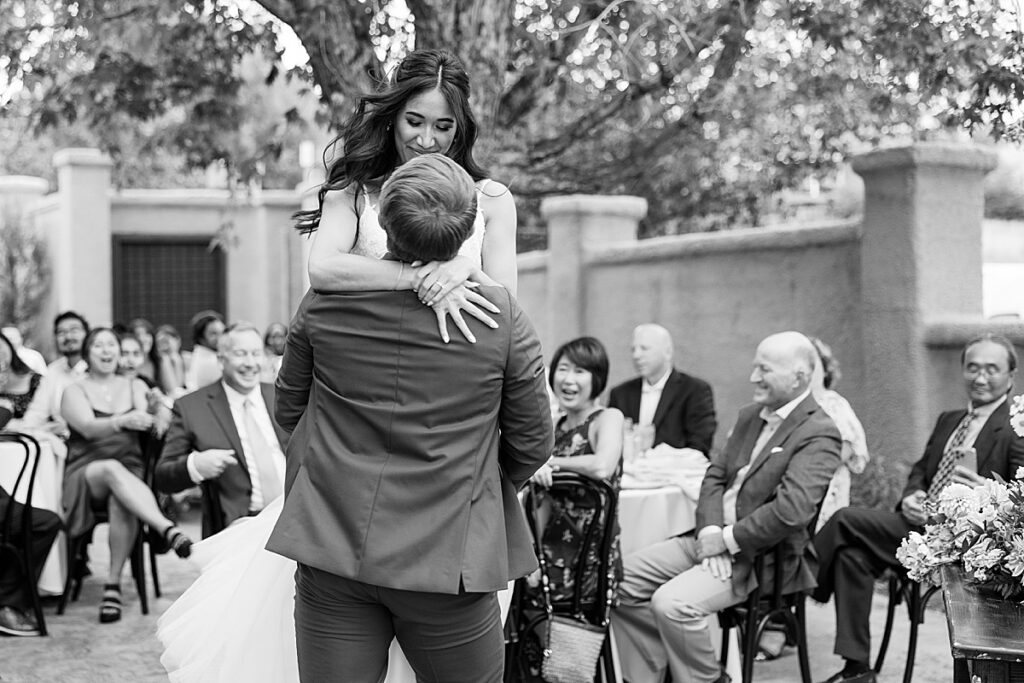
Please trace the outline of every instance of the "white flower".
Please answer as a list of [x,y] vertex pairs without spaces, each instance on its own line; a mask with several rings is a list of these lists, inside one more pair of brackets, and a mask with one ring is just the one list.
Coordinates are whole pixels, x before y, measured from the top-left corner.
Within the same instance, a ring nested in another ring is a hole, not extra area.
[[[1024,395],[1017,395],[1012,400],[1010,407],[1010,423],[1015,433],[1019,436],[1024,437]],[[1020,478],[1019,471],[1017,477]]]
[[1024,466],[1020,466],[1017,470],[1015,474],[1015,479],[1020,480],[1024,480]]

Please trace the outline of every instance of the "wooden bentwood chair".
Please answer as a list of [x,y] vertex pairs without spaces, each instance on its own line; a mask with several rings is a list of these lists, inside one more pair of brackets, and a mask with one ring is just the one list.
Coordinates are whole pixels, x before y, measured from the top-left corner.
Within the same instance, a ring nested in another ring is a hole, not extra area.
[[[37,440],[30,435],[18,432],[2,432],[0,436],[0,442],[10,443],[20,447],[24,454],[24,458],[6,505],[0,512],[0,562],[5,563],[12,560],[20,565],[21,575],[25,583],[25,588],[31,600],[33,611],[38,627],[40,635],[47,636],[47,629],[35,578],[36,573],[31,549],[32,543],[32,517],[30,513],[41,449]],[[20,543],[14,543],[14,495],[27,475],[26,491],[24,512],[21,516]]]

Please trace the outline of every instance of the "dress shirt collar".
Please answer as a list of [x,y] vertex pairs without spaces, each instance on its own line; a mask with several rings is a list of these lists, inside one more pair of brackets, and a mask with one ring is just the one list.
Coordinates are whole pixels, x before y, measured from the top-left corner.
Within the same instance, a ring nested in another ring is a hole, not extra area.
[[981,406],[974,407],[968,402],[967,410],[974,413],[975,418],[980,418],[984,421],[988,419],[1007,399],[1007,395],[1005,395],[997,400]]
[[259,385],[246,395],[230,387],[227,383],[222,381],[221,384],[225,391],[229,405],[234,408],[243,408],[246,400],[251,400],[253,407],[257,409],[264,405],[261,389]]
[[83,375],[88,371],[88,366],[84,358],[80,358],[78,362],[71,366],[67,357],[62,357],[50,364],[50,368],[66,375]]
[[672,371],[672,367],[669,367],[662,377],[657,381],[653,383],[649,383],[645,378],[642,382],[642,392],[645,393],[655,391],[662,392]]
[[786,419],[796,408],[800,403],[810,395],[810,390],[809,388],[797,397],[774,411],[763,406],[760,412],[760,416],[766,423],[776,426]]

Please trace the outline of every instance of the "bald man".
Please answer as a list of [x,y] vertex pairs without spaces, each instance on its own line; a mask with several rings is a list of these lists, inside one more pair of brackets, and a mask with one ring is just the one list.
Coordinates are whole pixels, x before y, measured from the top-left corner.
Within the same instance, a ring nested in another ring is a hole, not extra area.
[[808,339],[798,332],[784,332],[767,337],[757,348],[750,380],[753,385],[753,404],[742,408],[724,450],[712,459],[702,484],[696,515],[696,532],[668,539],[627,556],[613,621],[616,638],[626,640],[644,656],[637,664],[644,670],[623,671],[624,678],[636,683],[659,680],[666,665],[675,681],[702,683],[729,680],[720,668],[707,625],[707,616],[744,600],[758,581],[751,571],[754,555],[780,544],[784,546],[784,594],[814,588],[817,565],[811,547],[811,525],[840,460],[841,440],[836,426],[815,401],[809,390],[815,350]]
[[631,349],[633,364],[640,376],[623,383],[610,390],[609,407],[617,408],[637,426],[654,425],[654,447],[659,451],[696,454],[708,458],[717,424],[711,387],[703,380],[684,373],[673,367],[673,342],[670,334],[664,327],[654,324],[646,324],[635,327]]

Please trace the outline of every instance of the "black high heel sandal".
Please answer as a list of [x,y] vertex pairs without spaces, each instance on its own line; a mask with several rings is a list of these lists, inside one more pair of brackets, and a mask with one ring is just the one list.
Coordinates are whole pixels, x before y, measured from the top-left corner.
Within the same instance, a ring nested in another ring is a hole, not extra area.
[[105,584],[103,590],[103,594],[99,608],[99,619],[100,623],[111,623],[119,621],[121,618],[123,605],[121,597],[120,584]]
[[179,529],[175,526],[171,526],[164,532],[163,536],[167,549],[172,550],[181,558],[186,558],[190,556],[191,552],[192,540]]

